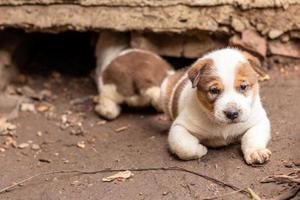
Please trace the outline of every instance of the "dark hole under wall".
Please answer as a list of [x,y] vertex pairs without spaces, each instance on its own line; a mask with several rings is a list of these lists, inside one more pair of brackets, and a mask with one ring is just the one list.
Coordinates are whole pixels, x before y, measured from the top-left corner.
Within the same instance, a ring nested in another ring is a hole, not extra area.
[[59,72],[64,73],[75,75],[86,75],[93,69],[95,65],[94,52],[94,48],[91,42],[92,33],[66,32],[65,33],[55,34],[35,33],[31,33],[29,43],[31,54],[30,58],[27,63],[22,70],[24,70],[30,73],[34,73],[38,72],[44,74],[54,70]]
[[[25,33],[19,30],[6,30],[5,32],[9,34],[16,34],[16,37],[22,37],[22,41],[18,47],[14,57],[12,58],[20,62],[16,65],[18,65],[22,73],[39,74],[47,76],[53,71],[57,71],[66,74],[77,76],[85,76],[89,75],[96,65],[96,60],[94,53],[95,43],[97,39],[97,33],[91,32],[77,32],[73,31],[56,34],[52,33]],[[176,69],[189,66],[195,59],[180,58],[174,57],[164,57]]]

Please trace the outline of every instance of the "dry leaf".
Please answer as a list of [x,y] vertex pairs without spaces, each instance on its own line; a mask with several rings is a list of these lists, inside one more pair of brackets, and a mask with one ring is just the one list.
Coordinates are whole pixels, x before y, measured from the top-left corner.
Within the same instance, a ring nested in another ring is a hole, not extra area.
[[48,111],[50,107],[48,105],[42,104],[40,104],[36,106],[36,110],[40,112],[44,112]]
[[103,125],[107,123],[107,121],[105,120],[101,120],[96,123],[98,125]]
[[114,130],[117,132],[121,132],[128,129],[128,126],[122,126],[124,127],[120,127]]
[[85,148],[85,142],[83,141],[81,141],[77,143],[77,147],[82,148],[82,149]]
[[247,188],[247,190],[251,197],[251,199],[256,200],[261,200],[261,199],[251,188]]
[[111,176],[106,177],[101,180],[104,182],[110,182],[116,180],[120,180],[125,181],[123,180],[127,179],[135,175],[130,171],[128,170],[125,171],[119,172]]

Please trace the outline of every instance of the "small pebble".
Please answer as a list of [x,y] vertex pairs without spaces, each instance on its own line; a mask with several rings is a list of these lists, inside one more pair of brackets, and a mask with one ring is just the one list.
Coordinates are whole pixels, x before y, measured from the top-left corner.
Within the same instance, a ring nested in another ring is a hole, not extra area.
[[21,149],[23,149],[29,147],[29,144],[27,143],[22,143],[17,146],[17,147]]
[[40,148],[41,147],[37,144],[32,144],[31,149],[34,150],[39,150]]
[[35,105],[31,103],[22,103],[20,106],[20,110],[24,112],[36,112],[35,107]]
[[17,144],[15,140],[11,137],[6,137],[4,141],[4,145],[8,146],[11,145],[14,147],[16,147],[16,143]]
[[42,132],[40,131],[38,131],[37,134],[37,136],[42,136]]
[[71,185],[76,186],[80,185],[81,183],[77,180],[76,180],[72,182]]

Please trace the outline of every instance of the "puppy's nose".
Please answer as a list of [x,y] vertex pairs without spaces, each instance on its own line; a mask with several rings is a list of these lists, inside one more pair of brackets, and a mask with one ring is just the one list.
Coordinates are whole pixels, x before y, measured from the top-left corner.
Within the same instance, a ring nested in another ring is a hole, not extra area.
[[236,119],[237,117],[238,119],[239,112],[235,110],[227,110],[229,111],[224,111],[225,116],[229,119],[232,120]]

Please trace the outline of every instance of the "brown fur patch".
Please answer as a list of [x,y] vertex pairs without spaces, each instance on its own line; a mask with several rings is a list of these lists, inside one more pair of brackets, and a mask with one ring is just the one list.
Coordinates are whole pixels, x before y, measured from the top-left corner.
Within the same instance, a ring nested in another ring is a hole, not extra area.
[[194,64],[193,65],[189,71],[189,77],[192,82],[194,87],[197,87],[197,97],[200,103],[206,108],[208,112],[213,112],[214,107],[214,103],[218,95],[211,95],[209,92],[210,87],[214,86],[214,87],[218,88],[221,92],[223,91],[224,87],[219,77],[214,74],[213,69],[213,60],[209,59],[202,59],[200,60],[199,60]]
[[180,95],[184,87],[187,83],[189,81],[188,78],[184,78],[177,86],[175,89],[172,99],[171,111],[172,115],[171,115],[173,119],[178,116],[178,111],[179,101]]
[[170,105],[172,101],[173,103],[173,99],[170,98],[172,98],[173,90],[176,84],[182,77],[186,72],[186,69],[181,69],[183,70],[177,70],[174,74],[169,76],[167,80],[166,90],[164,95],[163,104],[164,110],[171,118],[172,116],[172,109],[168,109],[173,106]]
[[132,51],[117,57],[110,63],[104,71],[102,75],[104,84],[112,84],[116,85],[118,92],[124,96],[128,96],[139,95],[141,91],[155,86],[159,86],[163,80],[167,75],[168,70],[172,69],[170,65],[165,61],[161,58],[152,53],[145,51],[136,50],[132,50]]
[[268,80],[269,76],[266,71],[262,68],[260,60],[254,56],[247,52],[243,51],[243,53],[246,58],[253,69],[258,75],[264,79],[267,78]]
[[220,94],[224,89],[224,87],[220,79],[216,76],[213,76],[209,78],[203,78],[203,82],[202,80],[198,85],[197,92],[197,96],[199,101],[209,112],[213,112],[214,108],[214,103],[218,97],[218,95],[213,95],[209,93],[209,88],[213,86],[220,90]]
[[240,86],[242,83],[246,83],[248,86],[247,90],[243,93],[242,94],[246,96],[250,94],[248,93],[252,90],[256,95],[258,88],[258,80],[257,73],[256,73],[250,63],[240,63],[237,69],[235,77],[234,87],[235,87],[238,92],[240,88]]
[[195,87],[197,86],[200,76],[202,76],[203,72],[205,72],[207,68],[211,68],[213,64],[213,60],[209,59],[200,59],[196,61],[189,70],[188,72],[188,76],[189,78],[192,82],[192,86]]

